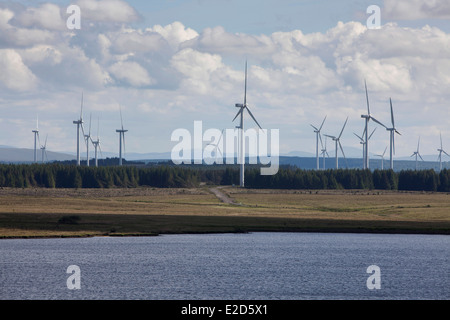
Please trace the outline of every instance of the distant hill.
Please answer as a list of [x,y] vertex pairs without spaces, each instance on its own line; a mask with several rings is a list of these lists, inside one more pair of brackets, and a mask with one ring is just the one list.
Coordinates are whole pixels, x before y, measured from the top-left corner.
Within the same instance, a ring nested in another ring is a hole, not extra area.
[[[4,146],[0,147],[0,148],[0,162],[7,163],[32,163],[34,160],[34,149],[15,148]],[[47,151],[47,156],[44,161],[60,161],[71,160],[76,159],[76,156],[71,155],[62,153],[53,152],[51,151]],[[37,159],[39,163],[42,159],[42,151],[39,149],[37,152]]]
[[[298,151],[294,151],[289,153],[281,155],[279,159],[281,166],[294,166],[303,169],[316,169],[316,159],[314,154]],[[34,158],[34,149],[17,148],[6,146],[0,146],[0,162],[5,163],[32,163]],[[172,157],[169,151],[164,153],[125,153],[124,158],[129,161],[138,161],[147,163],[168,160]],[[338,168],[346,168],[353,169],[362,168],[362,159],[359,155],[355,155],[356,151],[348,148],[347,162],[343,157],[339,157]],[[394,159],[394,170],[398,171],[402,170],[415,169],[415,158],[406,157]],[[46,162],[61,161],[69,161],[76,160],[76,155],[67,153],[47,151],[47,155]],[[418,161],[418,169],[430,169],[439,170],[439,164],[435,159],[438,157],[424,155],[423,158],[427,161]],[[329,153],[330,157],[325,158],[325,169],[331,169],[335,168],[335,162],[334,151],[330,149]],[[381,169],[381,158],[372,155],[370,161],[370,169]],[[116,158],[118,154],[110,152],[102,152],[102,159],[111,158]],[[389,169],[389,160],[387,155],[384,161],[383,168]],[[37,154],[38,162],[41,162],[42,156],[42,151],[38,150]],[[443,161],[443,168],[450,168],[450,161]],[[320,168],[323,169],[323,158],[320,156]],[[82,160],[86,158],[82,153]]]

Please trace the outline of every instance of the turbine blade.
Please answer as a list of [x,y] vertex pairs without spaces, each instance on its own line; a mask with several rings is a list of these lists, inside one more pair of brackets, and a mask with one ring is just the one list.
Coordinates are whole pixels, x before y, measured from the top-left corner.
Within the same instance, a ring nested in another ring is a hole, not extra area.
[[421,153],[418,154],[421,160],[424,161],[424,160],[420,154]]
[[323,144],[320,132],[319,135],[318,133],[319,139],[322,147],[323,149]]
[[336,137],[324,134],[324,136],[334,139],[336,139]]
[[90,138],[91,131],[91,127],[92,113],[90,114],[89,129],[89,133],[88,134]]
[[369,118],[371,119],[375,122],[384,127],[387,129],[388,129],[386,126],[376,119],[372,117]]
[[123,131],[123,121],[122,117],[121,106],[119,105],[120,116],[121,120],[121,127]]
[[319,130],[317,131],[321,131],[322,128],[327,117],[326,115],[321,125]]
[[367,106],[368,114],[370,117],[370,111],[369,102],[368,93],[366,79],[365,81],[365,90],[366,94]]
[[386,152],[387,148],[387,147],[386,147],[382,155],[383,158]]
[[446,151],[442,150],[443,153],[450,157],[450,156]]
[[440,139],[441,149],[443,149],[442,140],[442,136],[440,132]]
[[363,140],[364,139],[355,133],[353,134],[358,137],[362,142]]
[[247,96],[247,62],[246,60],[245,69],[245,86],[244,101],[244,106],[246,106]]
[[253,115],[248,107],[245,107],[252,118],[258,126],[261,130],[262,128],[258,122]]
[[82,91],[81,105],[80,120],[82,120],[83,108],[84,93]]
[[338,140],[340,138],[343,132],[348,120],[348,116],[341,131],[339,137],[338,135]]
[[392,99],[390,97],[390,103],[391,113],[391,117],[392,127],[395,128],[394,120],[393,109],[392,103]]
[[243,108],[241,108],[236,115],[232,121],[233,122],[240,114],[241,112],[242,114]]
[[369,141],[370,139],[376,130],[376,127],[372,132],[368,138]]
[[312,126],[314,130],[315,128],[315,131],[319,131],[319,129],[318,129],[314,126],[311,124],[310,123],[311,128]]
[[217,143],[218,144],[219,144],[223,136],[223,131],[225,130],[222,130],[221,135]]

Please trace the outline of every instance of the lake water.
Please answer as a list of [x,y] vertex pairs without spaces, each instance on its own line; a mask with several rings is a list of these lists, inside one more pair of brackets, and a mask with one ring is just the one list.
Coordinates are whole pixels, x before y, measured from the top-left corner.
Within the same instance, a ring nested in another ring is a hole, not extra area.
[[[450,299],[450,269],[449,265],[450,237],[438,235],[391,235],[312,233],[252,233],[248,234],[168,235],[154,237],[59,239],[16,239],[0,241],[0,299],[40,300],[65,299],[114,300],[277,300],[374,299]],[[67,279],[73,275],[65,272],[71,264],[80,267],[79,277],[74,283],[80,284],[80,290],[68,290]],[[366,270],[371,265],[379,266],[380,289],[368,289],[367,280],[373,275]]]

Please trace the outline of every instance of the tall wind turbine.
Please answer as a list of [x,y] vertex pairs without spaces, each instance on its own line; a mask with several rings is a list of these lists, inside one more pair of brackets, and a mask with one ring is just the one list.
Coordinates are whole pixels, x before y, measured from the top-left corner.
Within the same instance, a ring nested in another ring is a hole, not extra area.
[[[362,116],[360,117],[365,119],[365,133],[369,132],[369,121],[372,120],[377,123],[386,128],[386,126],[373,117],[371,116],[369,102],[367,86],[366,81],[365,82],[366,99],[367,103],[367,112],[369,112],[365,115],[360,115]],[[366,135],[365,138],[365,162],[364,169],[368,169],[369,167],[369,146],[368,135]]]
[[36,124],[36,129],[32,131],[34,134],[34,161],[36,164],[37,160],[37,146],[38,142],[40,145],[39,137],[38,120],[38,118],[37,117]]
[[261,127],[249,109],[247,103],[247,62],[246,60],[245,69],[245,83],[244,100],[244,104],[235,104],[235,106],[240,109],[233,120],[233,121],[240,115],[240,127],[236,127],[240,129],[240,187],[244,187],[245,159],[245,151],[244,128],[244,110],[246,109],[249,114],[256,123],[261,130]]
[[395,133],[401,135],[397,130],[395,127],[393,110],[392,101],[391,97],[390,99],[391,117],[391,121],[392,127],[390,128],[386,128],[386,130],[390,132],[390,169],[393,170],[393,154],[395,154]]
[[338,169],[338,146],[340,148],[345,160],[346,160],[345,154],[341,145],[340,140],[341,137],[345,127],[348,120],[348,116],[347,118],[340,133],[338,137],[333,136],[329,135],[324,135],[330,138],[334,141],[335,141],[335,149],[336,165],[336,169]]
[[319,129],[314,126],[311,124],[310,124],[312,128],[313,127],[315,134],[316,132],[316,169],[319,170],[319,138],[322,144],[322,141],[320,133],[324,123],[326,119],[326,115]]
[[[366,135],[365,129],[362,136],[360,136],[355,133],[353,134],[360,139],[360,143],[363,147],[363,158],[362,156],[363,162],[363,167],[365,167],[365,162],[366,164],[365,158],[366,154],[365,153],[365,148],[366,144],[365,139],[365,133]],[[376,130],[376,128],[374,128],[374,129],[368,138],[368,141],[370,141],[370,139]]]
[[125,149],[125,133],[129,131],[127,130],[125,130],[123,125],[123,121],[122,117],[121,108],[120,109],[121,125],[121,129],[117,129],[116,132],[119,133],[119,165],[122,166],[122,142],[123,140],[124,151]]
[[384,156],[386,152],[387,148],[388,147],[386,147],[383,153],[379,155],[375,155],[381,158],[381,170],[385,169],[384,168],[383,164],[384,162]]
[[72,123],[77,125],[77,165],[80,166],[80,126],[83,132],[83,135],[84,137],[83,121],[82,117],[83,113],[83,94],[82,92],[81,107],[80,117],[78,120],[72,121],[74,122]]
[[99,120],[98,118],[97,135],[97,140],[93,141],[91,137],[91,140],[95,150],[95,167],[98,167],[98,149],[99,149],[101,153],[101,151],[99,135]]
[[440,149],[438,149],[439,153],[439,158],[438,156],[439,162],[439,170],[442,170],[442,153],[443,153],[450,157],[450,156],[447,152],[443,150],[442,140],[442,136],[440,133]]
[[419,147],[420,141],[420,137],[419,137],[417,149],[418,150],[414,152],[411,156],[411,157],[415,156],[415,170],[419,169],[418,168],[418,158],[419,156],[421,160],[424,161],[421,155],[420,156]]
[[85,133],[84,137],[86,145],[87,161],[87,166],[89,167],[90,160],[89,157],[89,142],[92,141],[91,134],[91,125],[92,113],[90,116],[89,129],[89,131],[87,135]]
[[45,141],[45,143],[42,147],[41,145],[42,155],[42,163],[44,163],[44,154],[47,159],[48,160],[47,156],[46,147],[48,135],[47,134]]

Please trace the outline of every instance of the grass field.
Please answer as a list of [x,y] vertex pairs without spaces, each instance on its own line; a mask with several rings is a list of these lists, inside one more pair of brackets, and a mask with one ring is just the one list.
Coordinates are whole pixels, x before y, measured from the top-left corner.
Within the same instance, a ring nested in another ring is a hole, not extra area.
[[208,187],[190,189],[169,189],[147,188],[125,189],[17,189],[4,188],[0,190],[0,238],[31,237],[61,237],[154,235],[166,233],[250,232],[255,231],[334,232],[422,233],[450,234],[450,195],[446,193],[425,193],[355,190],[336,191],[324,190],[315,191],[295,190],[264,190],[244,189],[229,187],[221,188],[222,193],[234,200],[234,204],[223,203]]

